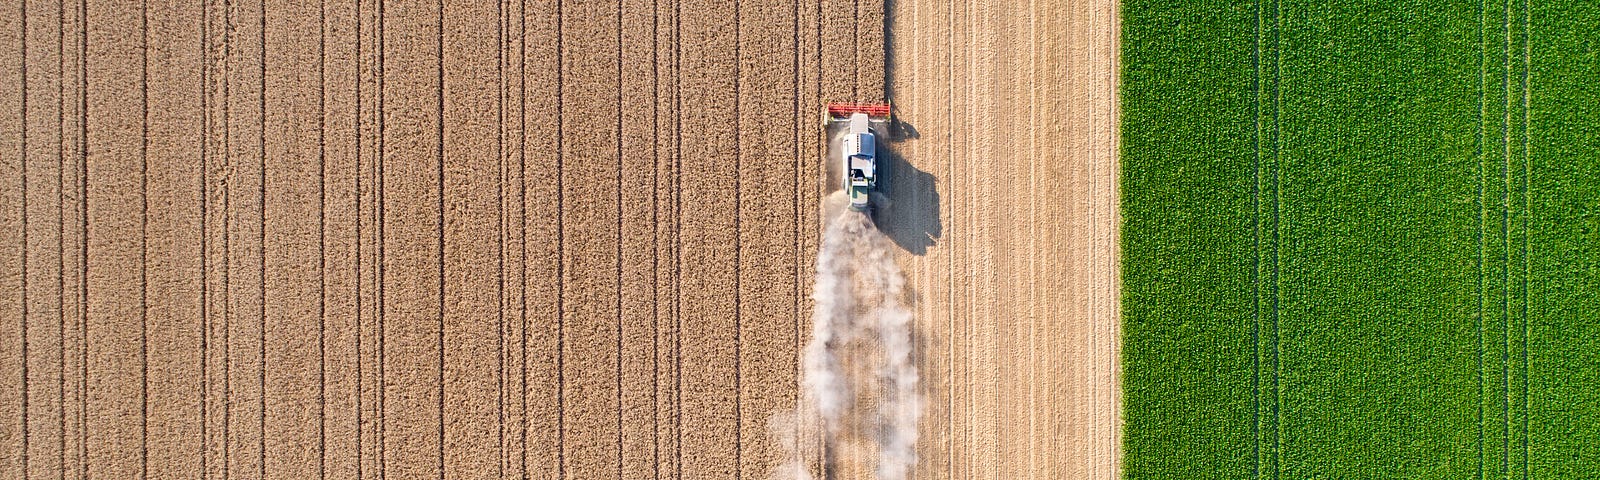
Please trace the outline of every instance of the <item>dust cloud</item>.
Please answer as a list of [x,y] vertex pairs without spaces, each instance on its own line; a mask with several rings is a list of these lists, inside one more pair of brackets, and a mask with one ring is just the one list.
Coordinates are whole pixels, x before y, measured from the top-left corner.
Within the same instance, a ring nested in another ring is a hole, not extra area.
[[905,280],[886,239],[866,214],[835,207],[828,215],[817,259],[812,336],[803,353],[800,401],[793,412],[783,412],[772,419],[773,437],[785,448],[788,458],[774,473],[774,478],[785,480],[855,478],[871,475],[878,480],[904,480],[916,465],[917,424],[922,407],[918,389],[919,375],[913,359],[912,315],[902,301]]

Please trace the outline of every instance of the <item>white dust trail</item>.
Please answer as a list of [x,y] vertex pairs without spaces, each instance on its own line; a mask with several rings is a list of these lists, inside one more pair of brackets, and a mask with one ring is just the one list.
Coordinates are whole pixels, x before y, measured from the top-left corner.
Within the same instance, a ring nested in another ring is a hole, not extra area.
[[911,332],[912,313],[902,304],[904,277],[895,262],[889,243],[864,213],[845,211],[832,216],[824,231],[817,258],[812,337],[802,357],[801,399],[794,412],[773,417],[772,431],[790,456],[773,477],[788,480],[812,479],[812,467],[821,469],[821,478],[833,478],[837,469],[849,470],[853,463],[873,463],[871,469],[878,480],[899,480],[907,477],[916,464],[917,423],[921,408]]

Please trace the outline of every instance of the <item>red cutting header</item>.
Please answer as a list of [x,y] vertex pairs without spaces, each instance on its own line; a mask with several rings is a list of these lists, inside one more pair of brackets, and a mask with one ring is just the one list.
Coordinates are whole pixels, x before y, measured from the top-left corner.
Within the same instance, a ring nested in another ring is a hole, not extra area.
[[827,108],[828,114],[833,117],[846,117],[854,113],[865,113],[872,117],[889,117],[891,110],[890,104],[846,103],[828,103]]

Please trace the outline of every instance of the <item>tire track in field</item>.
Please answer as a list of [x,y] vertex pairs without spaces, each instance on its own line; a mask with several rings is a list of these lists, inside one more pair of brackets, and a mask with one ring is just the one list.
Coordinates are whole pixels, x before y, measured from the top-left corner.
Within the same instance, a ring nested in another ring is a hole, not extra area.
[[1257,112],[1256,126],[1255,207],[1255,325],[1251,328],[1255,352],[1253,361],[1255,390],[1255,454],[1254,475],[1258,478],[1277,478],[1281,471],[1281,408],[1279,327],[1279,251],[1280,157],[1281,153],[1279,121],[1281,114],[1281,9],[1277,0],[1257,4],[1257,31],[1255,61],[1257,89],[1254,101]]
[[1528,149],[1530,19],[1526,4],[1481,2],[1480,35],[1479,204],[1479,392],[1479,476],[1528,476],[1529,439],[1528,360],[1529,323],[1527,286],[1529,274],[1528,242],[1529,188],[1532,172]]
[[[1527,56],[1530,35],[1527,4],[1507,0],[1506,38],[1507,75],[1506,126],[1507,189],[1506,204],[1506,297],[1508,377],[1506,381],[1507,391],[1507,471],[1509,475],[1527,477],[1528,412],[1526,395],[1528,378],[1528,335],[1530,331],[1527,312],[1528,250],[1528,209],[1519,207],[1526,206],[1531,170],[1526,141],[1527,135],[1529,84],[1529,60]],[[1523,143],[1519,152],[1517,142],[1519,135]]]

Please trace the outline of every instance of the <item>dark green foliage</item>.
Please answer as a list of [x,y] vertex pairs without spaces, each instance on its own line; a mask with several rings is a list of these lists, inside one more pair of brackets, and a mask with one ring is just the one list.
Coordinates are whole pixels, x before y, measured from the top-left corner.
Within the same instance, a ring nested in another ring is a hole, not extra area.
[[1600,8],[1578,2],[1366,1],[1227,3],[1132,0],[1123,3],[1122,125],[1124,469],[1129,478],[1580,478],[1600,476]]
[[1533,478],[1600,478],[1600,197],[1600,3],[1573,1],[1533,5],[1530,22],[1532,62],[1529,71],[1531,111],[1527,138],[1531,171],[1528,198],[1528,319],[1529,472]]

